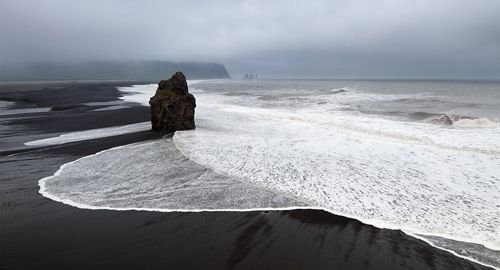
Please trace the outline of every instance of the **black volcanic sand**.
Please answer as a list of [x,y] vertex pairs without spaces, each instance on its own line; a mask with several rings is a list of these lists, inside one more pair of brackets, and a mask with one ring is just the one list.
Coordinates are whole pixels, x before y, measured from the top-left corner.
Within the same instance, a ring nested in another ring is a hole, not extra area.
[[[406,235],[400,231],[386,230],[363,224],[359,221],[315,210],[181,213],[166,213],[137,211],[85,210],[55,202],[38,194],[38,179],[51,175],[63,164],[107,148],[134,142],[159,138],[163,135],[146,131],[137,133],[62,145],[28,150],[22,147],[0,156],[0,198],[1,202],[0,231],[0,268],[13,269],[376,269],[483,269],[487,268],[452,255]],[[40,114],[34,118],[10,121],[6,124],[25,128],[26,133],[64,132],[147,121],[149,116],[147,108],[138,106],[133,108],[102,112],[92,112],[77,106],[73,109]],[[91,101],[115,100],[119,94],[112,84],[73,84],[48,94],[49,90],[17,92],[17,97],[25,101],[20,106],[49,106],[55,106],[60,97],[71,95],[70,103],[77,105],[88,100],[88,93],[95,93]],[[0,89],[0,99],[12,98],[13,93]]]

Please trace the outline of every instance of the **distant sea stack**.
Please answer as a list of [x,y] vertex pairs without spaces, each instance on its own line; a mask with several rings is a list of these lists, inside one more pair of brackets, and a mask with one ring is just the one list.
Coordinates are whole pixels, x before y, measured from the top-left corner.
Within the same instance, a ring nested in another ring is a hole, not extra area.
[[155,94],[149,101],[151,113],[151,119],[152,129],[155,131],[160,131],[168,133],[180,130],[184,130],[195,129],[194,115],[195,113],[196,101],[194,96],[188,92],[188,88],[185,75],[181,72],[176,72],[169,80],[162,80],[158,83],[158,87]]
[[180,62],[160,61],[93,61],[89,62],[67,63],[45,62],[11,65],[5,65],[0,61],[0,81],[21,81],[25,80],[29,81],[58,80],[128,80],[151,81],[158,81],[164,78],[165,74],[172,74],[178,71],[182,71],[188,79],[224,79],[230,77],[224,65],[215,63]]
[[247,73],[244,75],[244,79],[247,80],[249,80],[258,79],[258,75],[257,74]]

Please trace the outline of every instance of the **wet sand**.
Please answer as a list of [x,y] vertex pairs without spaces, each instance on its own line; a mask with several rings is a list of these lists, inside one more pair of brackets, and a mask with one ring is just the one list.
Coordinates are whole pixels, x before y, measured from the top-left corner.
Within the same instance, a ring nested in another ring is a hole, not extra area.
[[315,210],[181,213],[165,213],[136,211],[85,210],[55,202],[38,194],[38,180],[53,173],[63,164],[102,150],[129,143],[153,139],[161,139],[162,135],[148,131],[55,146],[30,149],[21,144],[34,136],[43,138],[59,133],[143,122],[149,120],[149,108],[139,106],[109,111],[93,111],[97,106],[79,106],[87,102],[102,102],[116,100],[119,94],[115,87],[117,83],[81,83],[36,90],[0,88],[0,100],[15,101],[17,108],[47,107],[72,105],[63,110],[32,114],[0,117],[0,123],[14,133],[16,140],[9,140],[8,149],[0,149],[0,268],[11,269],[143,269],[398,269],[489,269],[435,248],[422,241],[408,236],[400,231],[380,229],[355,220]]

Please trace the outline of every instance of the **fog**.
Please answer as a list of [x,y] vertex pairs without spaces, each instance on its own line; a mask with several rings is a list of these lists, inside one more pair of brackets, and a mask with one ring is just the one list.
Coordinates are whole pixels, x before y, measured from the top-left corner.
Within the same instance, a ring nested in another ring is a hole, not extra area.
[[215,62],[225,64],[230,74],[237,77],[247,72],[258,73],[262,78],[291,77],[336,78],[477,78],[500,79],[500,0],[467,1],[463,0],[416,0],[338,1],[334,0],[300,1],[295,0],[279,1],[250,0],[244,1],[176,1],[88,0],[82,1],[48,0],[33,1],[21,0],[1,0],[0,5],[0,62],[6,66],[39,61],[68,62],[102,60],[157,60]]

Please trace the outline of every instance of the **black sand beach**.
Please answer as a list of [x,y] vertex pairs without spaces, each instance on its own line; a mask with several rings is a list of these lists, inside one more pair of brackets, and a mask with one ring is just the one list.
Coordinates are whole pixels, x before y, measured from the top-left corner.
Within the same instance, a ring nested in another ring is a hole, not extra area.
[[97,106],[83,106],[82,103],[114,101],[121,95],[115,86],[131,83],[78,83],[37,86],[1,86],[0,100],[16,102],[16,108],[57,107],[52,111],[19,115],[0,116],[2,142],[0,152],[0,211],[0,268],[7,269],[233,269],[490,269],[432,247],[422,241],[406,235],[400,231],[380,229],[355,220],[315,210],[179,213],[168,213],[133,211],[89,210],[76,208],[47,199],[38,193],[38,180],[53,173],[63,164],[108,148],[145,140],[160,139],[163,135],[147,131],[55,146],[31,149],[22,145],[33,138],[43,138],[66,132],[130,124],[149,120],[149,109],[138,105],[116,110],[93,111]]

